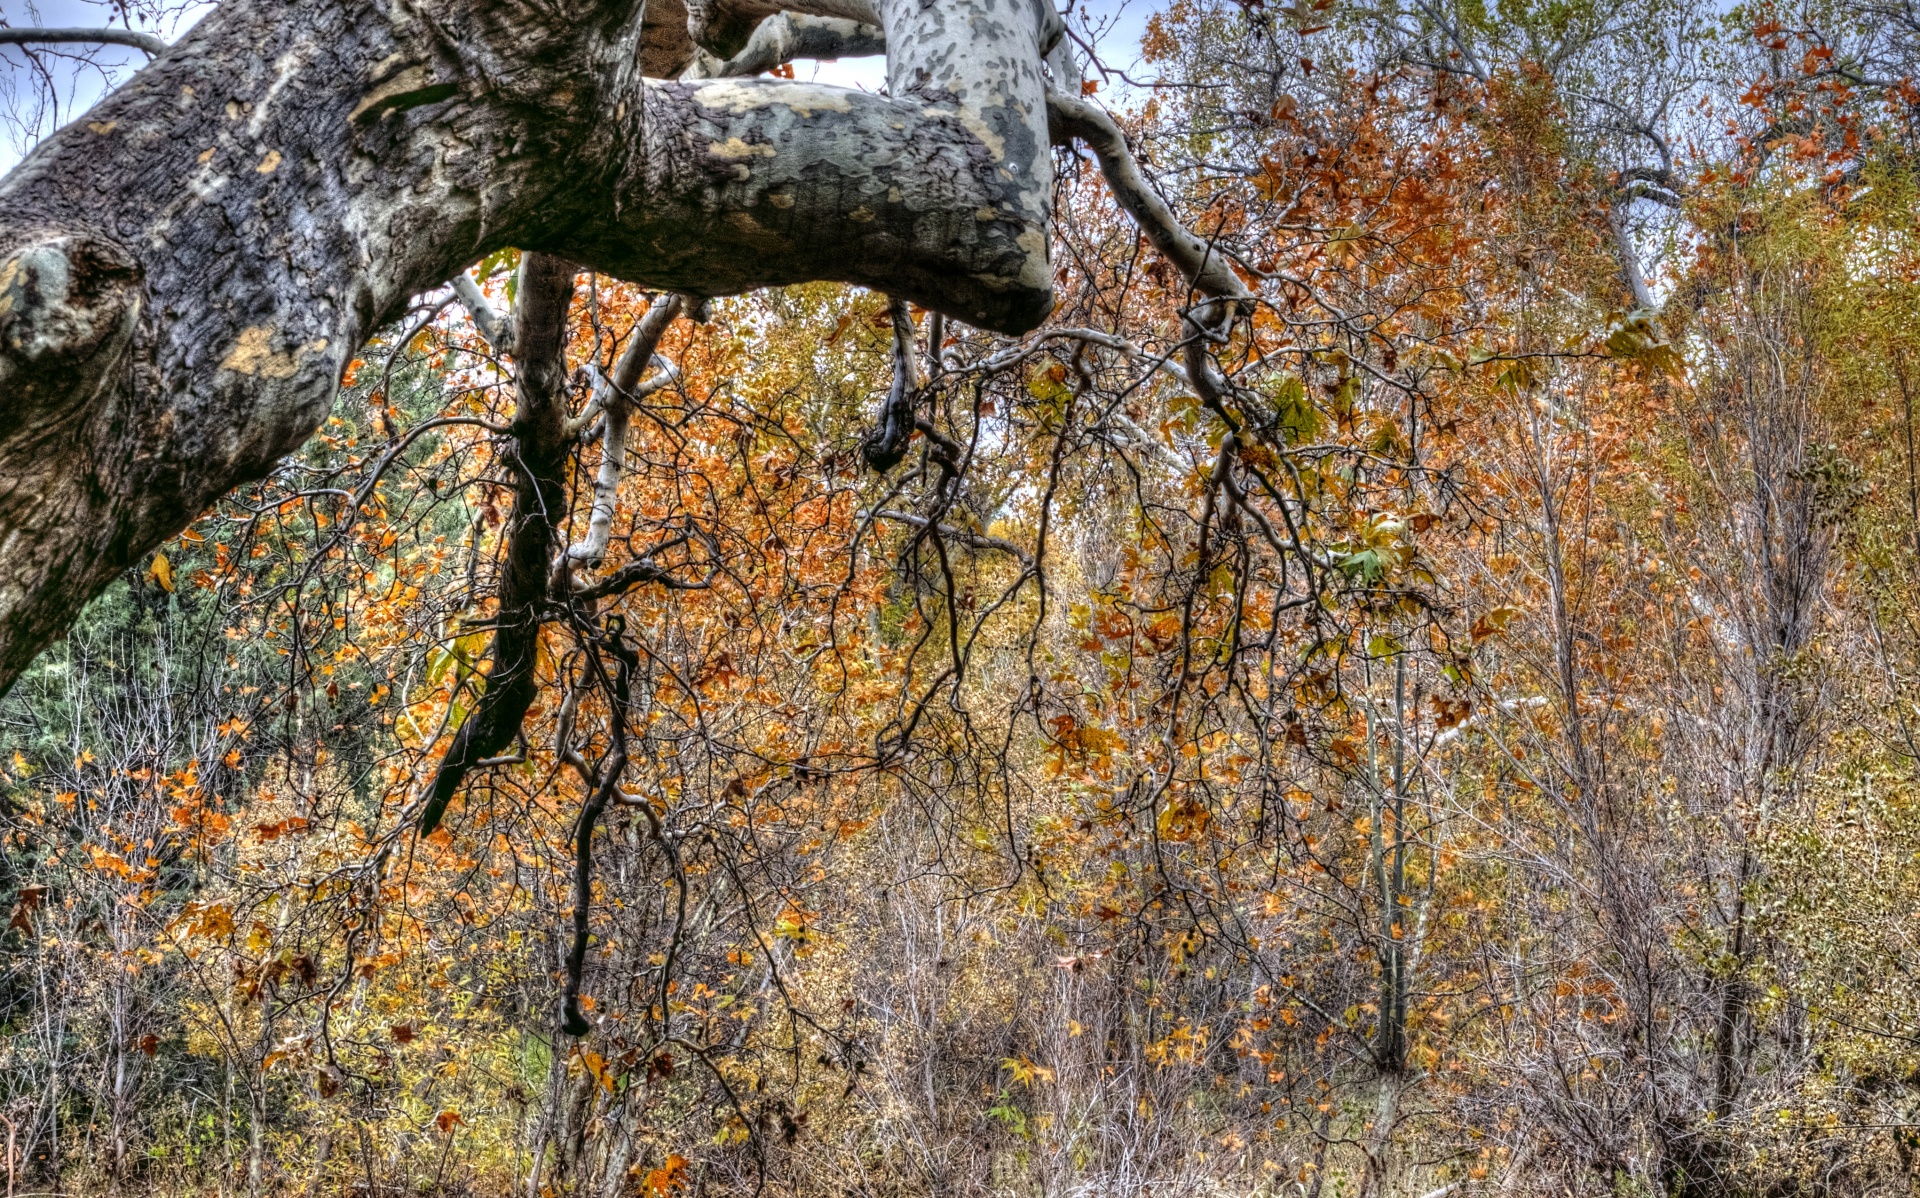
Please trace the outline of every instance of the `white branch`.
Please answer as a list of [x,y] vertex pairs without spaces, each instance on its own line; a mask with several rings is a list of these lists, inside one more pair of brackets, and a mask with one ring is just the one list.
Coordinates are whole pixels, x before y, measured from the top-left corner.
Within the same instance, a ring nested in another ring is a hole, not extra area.
[[783,12],[764,20],[754,31],[744,49],[724,63],[701,49],[686,75],[697,78],[754,76],[799,58],[824,60],[885,54],[885,33],[876,25],[843,18]]
[[1251,295],[1219,250],[1184,227],[1140,170],[1121,130],[1105,112],[1085,102],[1050,92],[1047,97],[1050,133],[1057,144],[1074,138],[1086,144],[1098,158],[1103,174],[1115,198],[1157,250],[1182,272],[1196,291],[1209,298],[1243,300]]
[[94,28],[0,28],[0,45],[47,44],[102,44],[126,46],[141,50],[150,57],[158,56],[168,48],[168,43],[155,35],[128,29]]
[[1627,285],[1637,309],[1653,312],[1658,306],[1646,281],[1631,233],[1626,224],[1625,198],[1617,199],[1609,206],[1608,219],[1622,276]]
[[636,325],[610,375],[596,375],[595,393],[575,425],[585,425],[592,420],[596,407],[605,411],[601,462],[598,468],[586,539],[568,548],[567,558],[596,568],[604,560],[610,539],[618,489],[624,470],[627,432],[635,401],[676,379],[678,372],[669,365],[642,385],[640,375],[653,356],[660,339],[682,308],[682,299],[677,293],[658,297]]
[[476,329],[492,349],[498,354],[510,354],[513,350],[511,316],[503,316],[494,309],[477,282],[463,270],[450,281],[457,299],[468,312]]
[[1158,459],[1172,471],[1176,478],[1183,480],[1192,474],[1194,466],[1159,439],[1122,412],[1116,410],[1108,416],[1107,421],[1122,431],[1142,449]]

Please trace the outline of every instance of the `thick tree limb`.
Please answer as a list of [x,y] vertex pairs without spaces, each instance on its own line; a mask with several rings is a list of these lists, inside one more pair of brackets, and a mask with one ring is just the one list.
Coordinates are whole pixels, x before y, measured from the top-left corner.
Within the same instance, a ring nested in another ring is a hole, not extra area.
[[129,29],[97,28],[0,28],[0,45],[67,44],[91,44],[127,46],[141,50],[151,57],[161,54],[168,48],[168,43],[155,35]]
[[687,0],[687,25],[694,41],[723,60],[739,55],[750,44],[758,23],[785,12],[806,16],[826,17],[877,27],[883,23],[875,0]]
[[664,82],[641,73],[684,69],[692,43],[663,16],[677,1],[586,0],[562,11],[531,0],[384,5],[373,0],[227,0],[91,113],[42,142],[0,185],[0,691],[100,588],[228,491],[269,471],[325,417],[343,367],[372,330],[485,254],[509,245],[559,256],[644,285],[705,296],[823,278],[858,283],[1005,333],[1029,330],[1050,310],[1050,163],[1041,59],[1058,17],[1036,0],[887,0],[877,8],[890,45],[890,97],[768,79]]

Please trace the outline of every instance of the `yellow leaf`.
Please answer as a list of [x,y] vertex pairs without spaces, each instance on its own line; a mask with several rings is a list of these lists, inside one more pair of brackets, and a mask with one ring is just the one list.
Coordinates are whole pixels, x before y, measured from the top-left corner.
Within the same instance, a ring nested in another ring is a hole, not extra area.
[[174,592],[174,587],[171,564],[163,552],[156,552],[147,572],[147,578],[156,583],[169,593]]
[[1203,805],[1189,798],[1171,798],[1159,814],[1157,824],[1161,837],[1166,840],[1180,842],[1190,840],[1205,829],[1210,819],[1210,813]]
[[589,1051],[586,1055],[586,1064],[595,1079],[606,1092],[611,1093],[615,1091],[615,1080],[611,1069],[600,1055]]
[[1054,1070],[1038,1064],[1022,1056],[1003,1059],[1002,1068],[1011,1073],[1015,1081],[1032,1088],[1036,1082],[1053,1082]]

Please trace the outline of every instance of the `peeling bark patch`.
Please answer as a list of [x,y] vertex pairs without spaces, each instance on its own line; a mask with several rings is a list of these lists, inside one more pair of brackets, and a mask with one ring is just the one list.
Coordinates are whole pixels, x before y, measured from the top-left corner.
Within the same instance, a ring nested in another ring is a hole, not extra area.
[[848,113],[852,109],[846,90],[819,85],[794,83],[776,85],[761,81],[720,80],[700,85],[694,93],[696,101],[704,107],[738,115],[776,105],[786,107],[803,119],[812,117],[816,112]]
[[766,253],[780,253],[788,248],[788,241],[778,233],[760,224],[748,212],[734,212],[727,215],[726,219],[748,244]]
[[21,274],[21,261],[17,256],[0,266],[0,318],[12,313],[18,298],[16,283]]
[[356,123],[376,120],[387,114],[451,98],[459,89],[452,82],[432,83],[428,66],[416,64],[399,71],[366,95],[349,114],[349,122]]
[[281,380],[292,378],[299,370],[301,357],[323,351],[328,343],[327,339],[320,338],[286,352],[277,352],[272,349],[273,328],[266,326],[254,326],[243,330],[235,346],[221,363],[222,369],[249,376]]
[[741,160],[758,156],[772,158],[777,152],[771,144],[749,144],[738,136],[729,138],[724,142],[709,143],[708,152],[714,157],[729,160]]
[[264,175],[273,173],[281,163],[282,159],[281,153],[277,150],[269,150],[260,163],[255,169],[256,173]]

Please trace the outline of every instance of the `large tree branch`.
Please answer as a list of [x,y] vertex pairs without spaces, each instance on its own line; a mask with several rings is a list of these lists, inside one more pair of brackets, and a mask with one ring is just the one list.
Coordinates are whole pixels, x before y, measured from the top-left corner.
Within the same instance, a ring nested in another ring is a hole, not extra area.
[[0,28],[0,45],[80,44],[118,45],[139,49],[151,57],[159,55],[168,48],[168,43],[155,35],[129,29],[97,28]]
[[873,0],[687,0],[687,25],[693,40],[723,60],[739,55],[749,45],[759,23],[784,12],[805,16],[823,17],[876,27],[882,24],[879,5]]
[[385,5],[372,0],[228,0],[91,113],[45,140],[0,185],[0,690],[108,582],[235,486],[271,471],[327,414],[343,367],[371,331],[481,256],[508,245],[552,254],[649,286],[704,296],[823,278],[872,286],[981,326],[1017,333],[1036,325],[1052,304],[1047,250],[1051,185],[1041,58],[1058,18],[1035,0],[888,0],[878,11],[890,45],[891,97],[766,79],[663,83],[642,73],[683,69],[692,44],[654,11],[679,7],[666,1],[594,0],[560,10],[540,0]]

